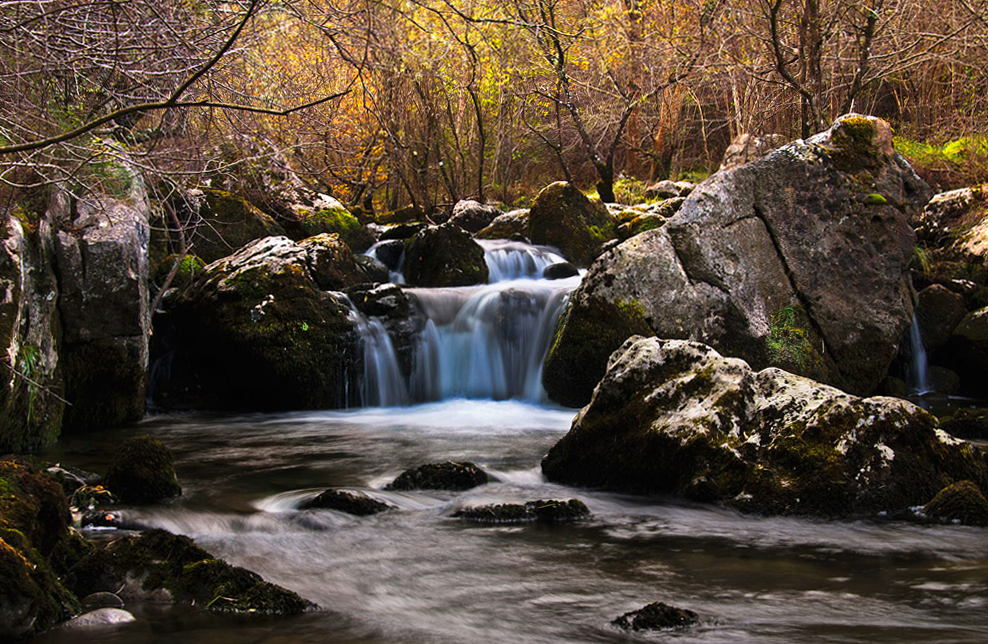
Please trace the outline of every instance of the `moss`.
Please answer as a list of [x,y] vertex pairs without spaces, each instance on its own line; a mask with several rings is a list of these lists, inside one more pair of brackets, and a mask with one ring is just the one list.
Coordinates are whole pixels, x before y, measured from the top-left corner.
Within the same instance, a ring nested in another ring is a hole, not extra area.
[[831,144],[835,147],[829,152],[839,170],[849,173],[856,173],[863,170],[876,168],[883,160],[875,144],[875,139],[877,131],[874,121],[865,116],[853,115],[842,118],[835,123],[832,129]]
[[318,210],[305,215],[300,223],[306,238],[326,233],[337,233],[342,240],[356,252],[362,252],[371,246],[375,240],[362,223],[347,210],[338,208]]
[[982,492],[974,482],[967,480],[952,484],[940,491],[923,509],[923,513],[933,518],[947,522],[955,522],[970,525],[988,525],[988,502]]
[[796,368],[792,370],[804,370],[813,352],[808,332],[800,323],[805,315],[800,307],[786,306],[781,308],[772,316],[770,324],[770,332],[766,339],[766,347],[772,364],[785,368]]
[[179,574],[169,583],[169,588],[179,597],[212,611],[221,612],[258,612],[285,615],[299,614],[314,607],[312,603],[303,599],[296,594],[264,581],[259,575],[243,568],[236,567],[217,559],[205,559],[183,566]]
[[159,284],[163,284],[177,261],[179,265],[172,282],[173,287],[182,287],[191,283],[197,276],[201,274],[206,264],[197,255],[189,254],[182,256],[178,254],[170,254],[159,263],[152,278]]
[[124,502],[141,504],[152,503],[180,495],[181,491],[174,468],[171,454],[158,439],[150,436],[140,436],[126,439],[118,448],[114,455],[104,480],[104,485]]
[[636,335],[654,335],[646,321],[643,308],[639,302],[616,302],[594,297],[590,297],[576,309],[571,303],[564,313],[556,330],[553,342],[545,361],[543,373],[543,384],[549,396],[558,403],[572,407],[581,407],[589,401],[594,388],[604,374],[608,358],[627,338]]
[[572,185],[565,182],[556,182],[543,189],[536,199],[529,214],[529,225],[528,236],[533,243],[550,245],[558,248],[567,259],[576,265],[588,266],[600,252],[602,243],[618,237],[617,222],[600,202],[591,201]]
[[866,205],[884,205],[888,203],[887,198],[880,194],[876,193],[871,193],[866,196],[865,202]]

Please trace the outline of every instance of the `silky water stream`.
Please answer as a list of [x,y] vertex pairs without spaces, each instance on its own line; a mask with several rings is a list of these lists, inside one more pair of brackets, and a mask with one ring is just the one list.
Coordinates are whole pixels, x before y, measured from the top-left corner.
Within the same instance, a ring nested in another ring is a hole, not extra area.
[[[534,268],[485,287],[420,295],[435,328],[421,339],[418,364],[428,363],[408,380],[390,373],[385,357],[364,387],[393,406],[351,410],[247,415],[182,414],[151,417],[135,427],[62,440],[48,458],[98,470],[120,438],[138,432],[156,435],[173,451],[184,494],[170,505],[122,510],[127,520],[186,534],[215,555],[251,569],[319,604],[323,610],[292,618],[217,615],[152,605],[129,606],[139,621],[109,629],[51,632],[36,640],[47,643],[301,643],[509,643],[513,644],[650,641],[721,642],[897,642],[982,643],[988,640],[988,539],[985,530],[958,526],[925,526],[876,520],[839,522],[745,516],[713,507],[563,487],[542,480],[539,459],[568,429],[575,412],[550,405],[533,383],[565,293],[577,284],[540,281]],[[572,496],[584,500],[594,514],[590,521],[555,526],[474,524],[450,517],[459,507]],[[498,481],[466,492],[387,492],[382,487],[405,468],[447,459],[473,461],[495,476]],[[656,600],[697,611],[701,625],[674,633],[627,634],[609,625],[611,619]],[[399,509],[370,517],[356,517],[326,510],[297,510],[300,501],[330,486],[363,491]],[[509,302],[486,323],[479,322],[485,301]],[[368,344],[368,352],[387,351],[386,342]]]

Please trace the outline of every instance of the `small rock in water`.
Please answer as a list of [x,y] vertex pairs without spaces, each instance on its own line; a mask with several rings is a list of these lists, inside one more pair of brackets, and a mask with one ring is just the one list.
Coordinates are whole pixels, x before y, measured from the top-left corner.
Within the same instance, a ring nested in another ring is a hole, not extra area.
[[469,462],[456,462],[448,461],[443,463],[426,464],[419,467],[407,470],[384,488],[388,490],[405,490],[428,489],[458,491],[470,489],[490,482],[490,476],[474,464]]
[[393,509],[393,506],[379,501],[360,493],[333,489],[328,489],[315,497],[302,503],[299,509],[325,509],[334,510],[358,516],[367,516]]
[[523,504],[499,504],[482,506],[460,510],[452,515],[456,518],[461,518],[473,521],[489,523],[525,523],[529,522],[550,523],[557,523],[577,521],[589,518],[591,514],[586,505],[578,499],[571,499],[567,501],[555,500],[540,500],[527,502]]
[[975,483],[969,480],[964,480],[943,488],[923,509],[923,514],[934,519],[946,522],[956,522],[968,525],[988,525],[988,501]]
[[65,623],[62,628],[87,628],[109,626],[132,622],[136,621],[133,615],[127,611],[116,608],[103,607],[83,614]]
[[615,626],[627,630],[639,631],[648,630],[678,630],[693,626],[699,623],[698,615],[693,611],[674,607],[661,602],[654,602],[638,610],[626,613],[610,623]]
[[545,279],[552,280],[568,278],[579,274],[579,271],[576,266],[568,262],[558,262],[545,267],[543,271],[543,276]]

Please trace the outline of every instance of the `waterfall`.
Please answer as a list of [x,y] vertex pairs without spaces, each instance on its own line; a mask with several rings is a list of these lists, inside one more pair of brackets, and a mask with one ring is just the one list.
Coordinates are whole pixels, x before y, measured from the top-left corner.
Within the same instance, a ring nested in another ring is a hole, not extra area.
[[910,339],[911,359],[909,367],[909,384],[911,392],[918,395],[930,393],[931,389],[928,381],[929,373],[927,355],[922,339],[917,318],[914,315],[910,329]]
[[578,285],[580,277],[552,281],[541,279],[544,267],[566,260],[552,249],[517,242],[481,241],[491,276],[489,285],[437,289],[409,288],[404,290],[414,304],[421,327],[412,344],[411,372],[403,375],[393,342],[381,320],[353,312],[363,344],[363,373],[361,399],[363,406],[396,406],[455,398],[464,398],[545,402],[546,397],[541,384],[542,363],[550,345],[557,322],[570,292]]

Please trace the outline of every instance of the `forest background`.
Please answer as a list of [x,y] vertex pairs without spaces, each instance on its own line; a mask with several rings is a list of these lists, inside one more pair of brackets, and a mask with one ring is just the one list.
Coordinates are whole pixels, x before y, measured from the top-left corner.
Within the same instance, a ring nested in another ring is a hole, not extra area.
[[667,177],[697,179],[716,169],[729,142],[740,133],[807,137],[844,112],[880,115],[895,127],[897,147],[933,187],[942,189],[988,181],[988,0],[237,0],[3,0],[0,12],[0,206],[9,207],[55,182],[75,190],[112,190],[120,153],[144,169],[160,201],[186,186],[232,182],[262,203],[265,185],[257,169],[280,163],[355,210],[386,212],[410,205],[424,215],[465,197],[523,206],[549,181],[568,179],[608,200],[637,201],[646,183]]

